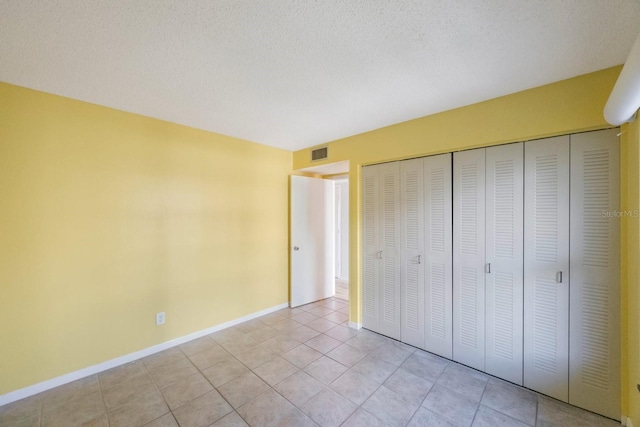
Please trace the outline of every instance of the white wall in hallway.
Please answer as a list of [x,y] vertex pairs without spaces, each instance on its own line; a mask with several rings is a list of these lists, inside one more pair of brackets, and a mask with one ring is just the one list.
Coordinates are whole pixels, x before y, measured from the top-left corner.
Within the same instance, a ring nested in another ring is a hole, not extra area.
[[335,188],[336,204],[335,202],[336,210],[336,277],[344,281],[348,281],[349,277],[349,183],[347,179],[336,181]]

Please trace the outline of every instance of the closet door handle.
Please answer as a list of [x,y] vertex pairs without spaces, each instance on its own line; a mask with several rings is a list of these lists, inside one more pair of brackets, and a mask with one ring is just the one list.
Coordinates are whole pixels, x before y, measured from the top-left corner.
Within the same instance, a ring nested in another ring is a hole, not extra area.
[[377,258],[379,259],[383,259],[383,251],[378,251],[377,254]]
[[563,278],[563,274],[562,271],[558,271],[556,274],[556,282],[558,283],[562,283]]
[[421,255],[418,255],[417,258],[417,264],[421,264]]
[[491,263],[487,263],[486,268],[486,273],[490,274],[491,272]]

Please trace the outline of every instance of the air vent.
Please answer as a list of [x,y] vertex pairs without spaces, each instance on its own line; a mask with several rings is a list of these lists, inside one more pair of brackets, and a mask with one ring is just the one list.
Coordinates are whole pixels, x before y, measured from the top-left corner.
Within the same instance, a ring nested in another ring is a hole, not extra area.
[[311,160],[314,161],[326,159],[328,158],[328,147],[323,147],[311,151]]

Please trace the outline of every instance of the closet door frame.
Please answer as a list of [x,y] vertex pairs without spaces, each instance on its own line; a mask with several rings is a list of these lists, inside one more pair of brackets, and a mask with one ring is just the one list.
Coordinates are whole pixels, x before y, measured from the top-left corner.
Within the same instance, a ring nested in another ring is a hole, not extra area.
[[381,255],[380,244],[380,212],[379,165],[362,167],[362,290],[362,327],[379,333],[380,293],[380,259]]
[[401,302],[400,307],[402,323],[401,328],[401,341],[419,348],[424,348],[425,340],[425,307],[424,303],[425,281],[425,242],[424,238],[425,226],[424,183],[424,162],[422,158],[400,161],[400,174],[401,238],[401,268],[400,272],[401,286]]
[[485,370],[485,224],[485,148],[454,153],[453,170],[454,201],[453,214],[453,360],[482,371]]
[[[618,420],[620,407],[620,243],[619,216],[620,200],[618,128],[562,136],[363,167],[362,172],[362,285],[363,327],[372,330],[569,403]],[[435,250],[434,221],[436,210],[444,219],[444,249]],[[513,186],[503,187],[509,179],[497,184],[500,162],[513,161]],[[434,209],[435,170],[441,171],[439,193],[444,209]],[[444,290],[434,291],[434,277],[443,278]],[[498,248],[500,241],[514,249],[511,257]],[[604,227],[597,210],[612,213]],[[434,304],[439,306],[441,318],[434,322]],[[597,156],[609,156],[607,165]],[[501,217],[501,209],[513,209]],[[512,206],[505,202],[513,195]],[[415,175],[409,183],[408,172]],[[514,232],[505,238],[505,230]]]
[[620,287],[619,218],[617,214],[620,208],[619,191],[619,144],[617,135],[619,128],[571,135],[571,206],[570,237],[571,265],[570,320],[569,403],[617,419],[620,415]]
[[523,218],[524,143],[516,143],[486,148],[486,320],[486,335],[485,364],[486,372],[522,386],[523,368]]
[[425,344],[423,348],[428,351],[450,359],[453,357],[453,292],[452,205],[452,154],[448,153],[424,158],[424,216],[425,278],[424,304],[425,310]]
[[400,167],[399,162],[392,162],[378,165],[380,182],[379,186],[380,192],[379,201],[380,217],[379,225],[381,258],[379,262],[380,269],[379,278],[379,299],[380,303],[379,322],[379,332],[389,337],[400,340],[401,336],[400,289],[401,242],[400,227],[401,212],[400,207]]
[[524,255],[524,386],[563,401],[568,401],[569,304],[570,273],[569,268],[569,196],[570,138],[569,135],[525,142],[525,188]]

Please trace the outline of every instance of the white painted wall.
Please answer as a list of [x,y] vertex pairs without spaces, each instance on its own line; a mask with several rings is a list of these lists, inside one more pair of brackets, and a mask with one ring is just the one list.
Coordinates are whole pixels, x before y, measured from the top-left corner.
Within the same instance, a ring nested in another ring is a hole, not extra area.
[[335,223],[336,227],[336,277],[344,281],[348,281],[349,275],[349,184],[347,180],[336,181],[335,191],[336,199],[336,219]]

